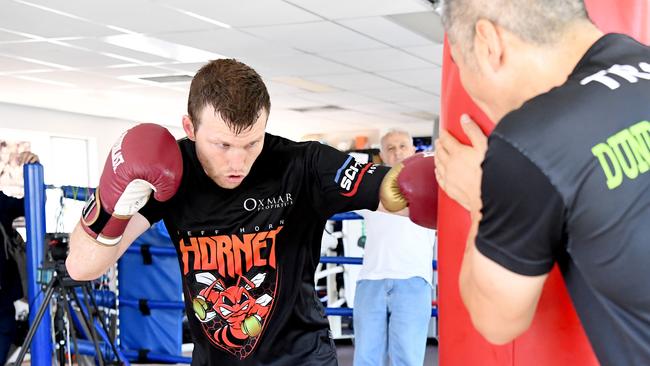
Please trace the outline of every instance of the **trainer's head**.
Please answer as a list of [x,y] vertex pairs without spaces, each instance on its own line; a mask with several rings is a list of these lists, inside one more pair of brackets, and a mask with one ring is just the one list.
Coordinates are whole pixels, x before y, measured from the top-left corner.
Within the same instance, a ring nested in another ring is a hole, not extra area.
[[385,164],[392,167],[400,163],[405,159],[415,154],[415,149],[411,135],[407,131],[396,129],[392,129],[381,137],[380,150],[380,157]]
[[459,69],[462,84],[476,103],[496,122],[507,113],[517,108],[527,100],[563,83],[584,53],[602,33],[598,31],[588,17],[583,0],[443,0],[442,18],[451,48],[451,54]]
[[194,77],[191,83],[188,104],[188,115],[183,117],[183,127],[189,139],[195,142],[197,156],[206,174],[220,187],[231,189],[240,185],[263,148],[266,124],[270,110],[270,98],[264,83],[256,71],[242,63],[232,59],[220,59],[212,61],[201,68]]

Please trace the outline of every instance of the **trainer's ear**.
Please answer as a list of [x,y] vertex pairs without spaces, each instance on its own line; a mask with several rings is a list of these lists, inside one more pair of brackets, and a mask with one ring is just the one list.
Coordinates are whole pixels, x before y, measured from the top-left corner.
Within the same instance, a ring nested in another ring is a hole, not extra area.
[[479,66],[483,72],[489,75],[493,73],[498,73],[503,65],[504,47],[501,30],[494,22],[484,19],[479,19],[475,26],[474,49]]
[[196,141],[194,125],[191,119],[188,115],[184,115],[182,119],[182,122],[183,128],[186,134],[191,141]]

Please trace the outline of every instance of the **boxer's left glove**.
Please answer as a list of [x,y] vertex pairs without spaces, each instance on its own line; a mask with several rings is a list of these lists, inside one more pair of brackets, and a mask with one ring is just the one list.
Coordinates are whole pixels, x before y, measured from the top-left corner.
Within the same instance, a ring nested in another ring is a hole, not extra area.
[[393,167],[384,178],[380,190],[380,199],[385,209],[391,212],[396,212],[409,206],[409,218],[415,223],[426,228],[437,229],[437,203],[438,187],[435,175],[434,153],[418,153]]
[[155,124],[146,123],[135,126],[124,133],[113,146],[104,166],[99,185],[86,204],[82,213],[81,225],[88,234],[102,244],[111,246],[118,244],[131,217],[146,204],[153,190],[155,199],[162,202],[171,198],[177,192],[182,176],[182,157],[176,140],[166,128]]

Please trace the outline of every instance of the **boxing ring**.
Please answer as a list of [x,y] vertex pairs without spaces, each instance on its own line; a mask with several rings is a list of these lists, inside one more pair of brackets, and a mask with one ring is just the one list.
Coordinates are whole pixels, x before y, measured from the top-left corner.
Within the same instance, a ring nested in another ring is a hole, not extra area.
[[[180,356],[182,339],[171,337],[178,342],[175,355],[169,352],[157,352],[148,348],[132,349],[124,347],[121,338],[128,326],[120,323],[120,312],[131,311],[146,318],[159,320],[151,312],[172,312],[177,321],[183,317],[185,306],[182,297],[179,272],[177,277],[179,282],[176,295],[165,301],[127,296],[130,281],[118,281],[116,292],[104,290],[95,290],[87,294],[75,288],[78,298],[86,300],[76,303],[78,310],[88,315],[86,294],[99,307],[116,312],[118,321],[116,340],[111,340],[99,320],[95,319],[94,330],[100,338],[97,345],[89,340],[90,336],[75,313],[71,311],[74,324],[87,339],[78,339],[72,352],[95,357],[99,351],[107,361],[116,359],[115,352],[128,365],[128,361],[147,362],[190,363],[192,358]],[[28,299],[31,310],[39,308],[45,298],[39,282],[39,269],[42,265],[46,254],[45,247],[46,226],[45,213],[46,189],[57,189],[61,191],[62,197],[74,200],[85,201],[94,190],[90,188],[69,186],[56,187],[45,185],[42,164],[26,164],[24,168],[25,192],[25,204],[28,282]],[[52,365],[53,343],[49,305],[34,335],[31,347],[31,364],[38,366]],[[122,258],[130,256],[145,263],[167,259],[176,262],[177,254],[173,246],[156,246],[147,244],[137,245],[135,241],[127,250]],[[325,266],[329,268],[316,273],[316,280],[324,278],[328,282],[335,278],[336,274],[344,272],[347,265],[360,265],[364,261],[362,257],[321,256],[319,268]],[[353,317],[354,309],[350,307],[340,307],[346,302],[339,299],[336,303],[326,300],[328,304],[324,313],[329,317]],[[331,217],[328,223],[350,220],[362,220],[362,217],[354,213],[342,213]],[[141,321],[131,321],[134,325],[138,334],[142,333]],[[437,304],[434,300],[432,304],[432,317],[438,317]],[[34,320],[35,311],[30,311],[29,318],[30,326]],[[437,261],[432,261],[433,270],[437,269]],[[169,264],[165,272],[171,272]],[[172,266],[178,271],[178,264]],[[178,327],[178,321],[172,327]]]

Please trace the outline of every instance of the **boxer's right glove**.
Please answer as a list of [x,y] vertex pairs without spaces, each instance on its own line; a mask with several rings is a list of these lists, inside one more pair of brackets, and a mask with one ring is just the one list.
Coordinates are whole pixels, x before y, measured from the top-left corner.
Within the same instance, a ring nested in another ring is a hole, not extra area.
[[146,123],[138,125],[123,133],[112,148],[104,166],[99,185],[87,202],[82,213],[81,225],[88,234],[102,244],[112,246],[119,242],[130,218],[147,202],[153,190],[155,199],[162,202],[171,198],[177,192],[182,176],[182,157],[176,140],[166,128],[155,124]]
[[433,229],[437,229],[437,203],[438,185],[435,176],[435,166],[433,153],[418,153],[391,168],[384,178],[380,190],[380,199],[385,209],[391,212],[396,212],[408,206],[410,220],[421,226]]

